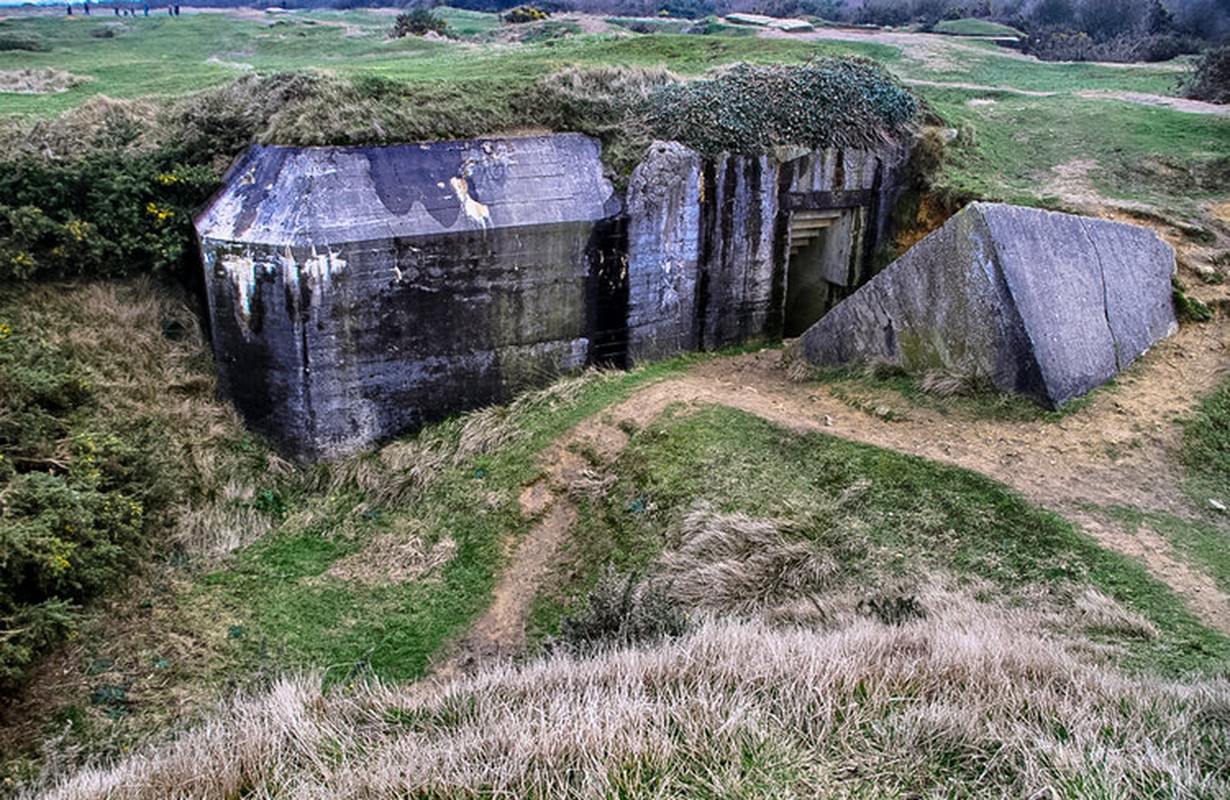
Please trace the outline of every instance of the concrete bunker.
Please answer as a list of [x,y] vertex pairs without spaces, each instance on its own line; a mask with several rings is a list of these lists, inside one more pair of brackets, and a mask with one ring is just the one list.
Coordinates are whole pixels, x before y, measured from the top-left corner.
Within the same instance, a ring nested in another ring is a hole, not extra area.
[[1008,205],[972,203],[893,263],[806,331],[800,341],[802,355],[812,365],[831,366],[862,362],[890,362],[916,372],[939,368],[986,376],[998,389],[1024,394],[1053,409],[1111,379],[1153,344],[1177,329],[1172,300],[1171,277],[1175,270],[1175,252],[1152,231],[1137,226]]
[[790,150],[771,155],[706,157],[675,142],[655,142],[633,174],[624,198],[604,176],[597,142],[578,133],[378,147],[253,147],[229,171],[224,187],[195,221],[203,253],[214,346],[222,387],[251,424],[293,457],[311,461],[352,452],[455,412],[509,399],[515,392],[591,364],[623,366],[676,354],[771,339],[810,324],[871,274],[873,252],[887,234],[889,213],[903,183],[910,145],[893,141],[876,150]]

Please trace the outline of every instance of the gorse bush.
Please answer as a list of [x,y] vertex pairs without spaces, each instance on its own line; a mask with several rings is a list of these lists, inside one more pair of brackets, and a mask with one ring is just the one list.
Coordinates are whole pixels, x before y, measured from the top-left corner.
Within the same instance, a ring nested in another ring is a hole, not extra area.
[[265,447],[247,437],[233,408],[218,401],[205,339],[183,294],[146,278],[129,281],[89,281],[78,285],[29,283],[0,290],[0,694],[17,690],[32,659],[71,630],[84,603],[123,584],[127,576],[149,570],[160,555],[173,556],[181,566],[210,560],[263,534],[285,511],[289,500],[277,463],[268,461]]
[[419,8],[398,15],[395,21],[394,27],[390,35],[394,38],[400,38],[409,35],[422,36],[429,33],[444,34],[448,25],[447,21],[438,17],[427,8]]
[[1187,97],[1207,102],[1223,104],[1230,103],[1230,44],[1225,44],[1217,48],[1209,50],[1201,56],[1191,77],[1185,82],[1184,91]]
[[9,690],[19,683],[33,655],[63,634],[71,625],[73,608],[124,574],[135,556],[134,547],[143,533],[144,513],[138,454],[116,437],[76,431],[70,420],[95,400],[89,384],[70,357],[16,320],[0,319],[0,689]]
[[765,66],[737,65],[714,78],[664,86],[653,93],[644,106],[650,127],[658,138],[673,139],[709,155],[724,151],[754,154],[789,145],[813,148],[874,146],[908,131],[918,110],[917,100],[880,67],[865,59],[823,59],[801,66]]
[[191,212],[219,183],[206,167],[185,165],[166,152],[149,155],[90,156],[79,161],[61,162],[26,159],[0,169],[0,195],[7,203],[0,206],[0,281],[47,277],[105,277],[155,271],[172,271],[191,266],[192,246]]
[[501,17],[504,21],[513,24],[520,24],[544,20],[549,18],[550,14],[533,6],[523,5],[511,9],[503,13]]

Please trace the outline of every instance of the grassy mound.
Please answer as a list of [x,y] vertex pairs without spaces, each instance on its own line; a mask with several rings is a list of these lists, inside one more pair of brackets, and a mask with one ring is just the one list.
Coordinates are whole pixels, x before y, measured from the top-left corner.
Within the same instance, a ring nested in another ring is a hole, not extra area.
[[935,24],[932,30],[936,33],[961,36],[1025,37],[1025,33],[1015,28],[988,20],[975,18],[964,18],[955,20],[944,20]]

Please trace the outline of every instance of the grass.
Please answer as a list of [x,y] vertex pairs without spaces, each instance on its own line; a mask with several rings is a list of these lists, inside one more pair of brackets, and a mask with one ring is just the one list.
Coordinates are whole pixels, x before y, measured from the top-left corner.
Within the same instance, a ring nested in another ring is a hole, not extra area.
[[[1036,98],[962,90],[923,88],[922,93],[936,111],[961,132],[940,181],[948,190],[996,200],[1034,205],[1061,205],[1078,197],[1082,191],[1114,201],[1146,203],[1166,210],[1168,215],[1197,216],[1199,201],[1223,196],[1230,163],[1230,121],[1114,101],[1068,97]],[[1083,172],[1076,186],[1059,184],[1060,172],[1075,165]],[[967,103],[971,98],[992,98],[994,104],[973,106]]]
[[[579,420],[621,398],[634,387],[670,374],[685,362],[676,361],[629,373],[591,375],[518,400],[505,412],[481,412],[425,432],[417,439],[390,448],[401,448],[396,469],[376,465],[379,457],[363,456],[330,469],[333,490],[293,495],[287,520],[263,540],[239,552],[232,565],[204,576],[193,597],[210,607],[227,606],[226,626],[242,626],[246,635],[235,645],[237,661],[254,667],[271,648],[279,651],[282,669],[328,666],[329,679],[344,677],[360,666],[383,678],[404,679],[421,676],[444,643],[459,635],[486,605],[502,560],[503,541],[523,535],[531,524],[521,516],[517,501],[520,489],[538,475],[537,453]],[[390,565],[372,564],[372,581],[348,580],[329,571],[340,560],[361,551],[378,537],[391,535],[400,540],[422,539],[427,549],[447,540],[452,555],[442,565],[411,580],[393,581],[380,576]],[[417,460],[429,463],[430,478],[410,491],[392,487]],[[493,445],[467,454],[464,442],[482,426]],[[384,496],[362,488],[380,482]],[[502,431],[490,431],[493,418]]]
[[448,23],[448,32],[452,35],[468,38],[494,31],[500,28],[502,23],[498,14],[481,12],[445,6],[433,8],[432,13]]
[[1082,660],[1042,629],[1034,611],[988,607],[959,593],[934,588],[922,600],[935,610],[926,619],[895,626],[865,619],[827,629],[775,627],[757,620],[705,622],[688,635],[658,647],[607,651],[584,659],[560,655],[522,665],[497,665],[429,689],[358,681],[324,690],[318,677],[282,679],[260,693],[239,695],[197,726],[106,767],[93,767],[40,787],[41,798],[159,798],[171,796],[293,796],[311,791],[336,796],[473,797],[870,797],[935,796],[1212,797],[1226,794],[1224,716],[1230,694],[1224,679],[1182,683],[1126,676]]
[[1025,37],[1024,33],[1019,30],[1009,26],[987,20],[975,18],[965,18],[953,20],[944,20],[937,23],[933,28],[934,33],[961,36]]
[[1182,457],[1189,474],[1189,491],[1202,507],[1212,498],[1230,507],[1230,379],[1226,379],[1208,396],[1204,398],[1191,417],[1185,422]]
[[1029,91],[1069,94],[1082,90],[1100,90],[1128,91],[1178,96],[1178,79],[1184,70],[1172,64],[1141,64],[1114,66],[1088,62],[1070,63],[1043,62],[1005,50],[990,42],[953,40],[942,50],[917,52],[906,49],[894,60],[897,72],[905,77],[947,83],[965,82],[982,86],[1003,87]]
[[[1005,487],[978,474],[817,434],[793,435],[740,411],[709,407],[697,413],[670,417],[636,434],[615,467],[620,479],[604,501],[583,507],[580,538],[538,607],[536,622],[544,631],[551,628],[550,612],[561,609],[563,596],[580,596],[597,575],[596,565],[609,562],[623,570],[646,569],[670,542],[678,542],[680,524],[699,508],[758,519],[781,519],[792,537],[821,547],[838,571],[817,588],[819,598],[867,599],[881,587],[907,594],[938,572],[981,586],[988,595],[1025,602],[1025,596],[1066,597],[1072,586],[1090,586],[1152,621],[1160,633],[1156,640],[1125,640],[1124,663],[1140,669],[1178,675],[1197,668],[1221,672],[1230,658],[1230,641],[1203,627],[1184,608],[1180,600],[1132,560],[1103,549],[1055,515],[1034,509]],[[709,592],[719,592],[711,577]]]
[[1161,536],[1176,549],[1184,561],[1191,564],[1210,577],[1223,592],[1230,593],[1230,550],[1226,546],[1230,533],[1224,519],[1224,513],[1213,512],[1206,520],[1193,520],[1159,512],[1142,512],[1137,509],[1116,506],[1099,510],[1125,525],[1130,533],[1137,533],[1143,526]]
[[[103,419],[139,418],[163,431],[186,494],[170,516],[161,560],[83,628],[25,721],[28,744],[76,722],[71,735],[49,745],[49,776],[78,782],[62,796],[85,796],[107,784],[120,796],[293,794],[299,788],[333,794],[663,796],[1219,796],[1229,791],[1221,774],[1228,641],[1198,624],[1171,593],[1130,560],[1101,549],[1061,520],[978,475],[818,435],[797,436],[738,412],[715,409],[671,416],[632,433],[606,492],[577,499],[581,519],[550,587],[538,597],[531,622],[541,641],[606,570],[668,576],[693,614],[692,632],[663,646],[500,666],[441,687],[384,683],[416,678],[486,605],[509,544],[529,530],[516,505],[520,489],[539,478],[541,452],[568,427],[689,363],[680,360],[628,375],[589,375],[501,408],[459,417],[368,455],[307,471],[282,463],[215,398],[207,349],[181,299],[145,284],[36,289],[12,301],[106,384]],[[868,54],[906,77],[1056,92],[1049,97],[922,86],[918,91],[959,135],[938,183],[942,190],[1040,205],[1061,204],[1054,168],[1087,159],[1091,192],[1184,215],[1224,192],[1228,121],[1076,95],[1087,88],[1174,94],[1172,68],[1039,64],[973,41],[947,42],[940,60],[891,46],[740,37],[586,35],[481,49],[470,43],[387,39],[393,18],[365,11],[317,11],[254,19],[219,13],[131,20],[109,40],[89,35],[110,19],[16,18],[3,31],[49,49],[0,53],[0,69],[58,69],[92,79],[57,95],[0,95],[0,114],[53,115],[95,96],[171,96],[225,83],[241,72],[323,69],[383,92],[381,77],[409,87],[407,106],[462,109],[467,124],[496,128],[522,88],[560,68],[610,65],[662,67],[690,76],[733,61],[799,62],[817,55]],[[838,377],[825,384],[874,412],[885,392],[959,416],[1041,414],[992,397],[934,399],[905,382]],[[1228,571],[1218,525],[1114,510],[1158,531],[1226,588]],[[892,627],[860,613],[858,604],[915,598],[928,616]],[[238,686],[251,688],[197,726],[164,733],[159,726]],[[1224,409],[1211,399],[1187,431],[1193,450],[1216,445]],[[490,36],[498,24],[492,15],[439,9],[463,36]],[[76,771],[72,748],[116,762],[113,771]],[[124,748],[161,735],[175,739],[127,761]],[[161,335],[168,320],[191,329],[186,340]],[[730,544],[748,533],[755,549]],[[306,112],[299,128],[322,127]],[[307,670],[318,677],[274,681]]]
[[[0,114],[53,114],[72,108],[100,93],[112,97],[175,96],[225,83],[248,71],[263,73],[309,69],[323,70],[345,76],[374,75],[429,86],[435,84],[497,83],[510,92],[549,72],[566,66],[589,65],[668,66],[683,73],[696,73],[717,65],[742,60],[758,63],[799,62],[816,55],[888,54],[890,47],[760,40],[736,37],[578,35],[536,44],[482,49],[462,42],[432,41],[414,37],[388,39],[393,19],[364,10],[287,15],[254,20],[229,14],[203,13],[178,17],[125,18],[124,30],[113,38],[94,38],[89,31],[111,22],[100,18],[26,17],[9,21],[12,33],[37,38],[48,46],[48,52],[0,52],[0,70],[54,68],[93,79],[56,95],[5,95],[0,100]],[[489,16],[449,9],[440,13],[470,30],[491,25]]]

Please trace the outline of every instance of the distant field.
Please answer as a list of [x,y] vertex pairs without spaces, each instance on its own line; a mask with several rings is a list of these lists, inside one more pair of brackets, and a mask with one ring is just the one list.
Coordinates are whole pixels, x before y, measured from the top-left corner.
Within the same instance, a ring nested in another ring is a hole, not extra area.
[[[260,12],[191,14],[179,17],[45,16],[5,20],[0,26],[0,35],[36,42],[43,51],[0,50],[0,71],[50,67],[93,78],[90,82],[59,94],[33,95],[0,94],[0,113],[54,114],[74,107],[98,93],[119,98],[149,95],[178,95],[224,83],[243,74],[313,69],[344,75],[375,74],[400,80],[436,82],[494,78],[512,86],[566,66],[590,64],[664,65],[681,72],[698,72],[727,62],[799,62],[818,55],[892,56],[891,49],[875,45],[775,40],[764,41],[748,37],[589,35],[518,46],[486,48],[464,41],[441,41],[412,37],[390,39],[393,17],[386,13],[365,10],[267,15]],[[501,25],[495,15],[449,9],[438,11],[463,36],[486,34]],[[98,38],[98,31],[114,32],[110,37]]]
[[563,66],[590,64],[663,65],[687,74],[738,60],[757,62],[797,62],[819,55],[859,54],[885,63],[904,78],[953,81],[1053,92],[1109,88],[1127,91],[1174,94],[1176,72],[1165,66],[1128,69],[1089,64],[1045,64],[1007,54],[990,44],[959,42],[941,57],[927,58],[876,42],[661,34],[646,36],[627,33],[573,36],[528,45],[481,48],[465,38],[489,35],[502,25],[496,15],[445,8],[437,10],[462,40],[389,39],[394,16],[386,11],[315,11],[273,15],[255,11],[119,18],[102,14],[16,18],[0,21],[0,37],[32,43],[40,50],[0,50],[0,70],[53,68],[92,78],[88,83],[54,95],[0,95],[0,113],[56,113],[76,106],[91,96],[177,95],[223,83],[244,73],[315,69],[346,75],[372,73],[407,81],[457,81],[496,77],[508,83],[524,82]]

